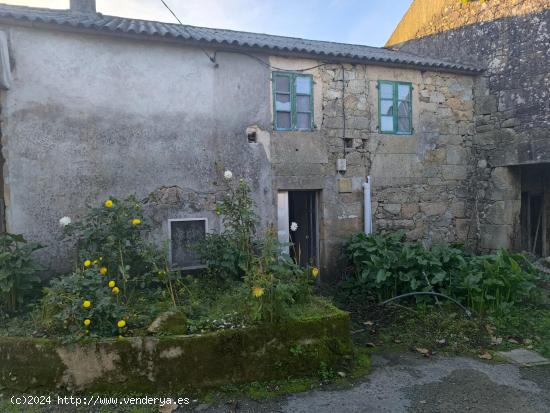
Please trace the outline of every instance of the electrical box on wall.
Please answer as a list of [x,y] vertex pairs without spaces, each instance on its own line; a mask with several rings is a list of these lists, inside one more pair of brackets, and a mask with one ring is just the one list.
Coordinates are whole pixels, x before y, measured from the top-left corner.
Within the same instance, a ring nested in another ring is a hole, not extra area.
[[345,172],[347,168],[347,164],[346,159],[337,159],[336,166],[337,171],[340,172]]

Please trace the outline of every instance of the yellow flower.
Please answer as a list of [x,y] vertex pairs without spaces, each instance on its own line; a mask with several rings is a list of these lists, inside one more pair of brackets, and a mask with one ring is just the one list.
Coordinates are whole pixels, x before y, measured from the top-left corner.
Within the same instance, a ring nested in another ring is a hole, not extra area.
[[94,260],[92,264],[95,265],[99,264],[98,263],[98,260]]
[[319,277],[320,271],[317,267],[313,267],[311,271],[311,275],[315,278]]
[[113,206],[113,201],[109,199],[110,200],[106,200],[104,203],[105,207],[110,208]]
[[118,287],[114,287],[113,289],[112,287],[112,293],[116,295],[119,294],[120,290]]
[[91,324],[91,320],[89,319],[85,319],[83,322],[86,327],[87,327]]
[[83,308],[90,308],[92,304],[90,300],[84,300],[83,303]]
[[107,268],[103,266],[103,267],[100,268],[100,272],[103,276],[104,275],[108,272]]
[[91,266],[92,262],[89,260],[85,260],[84,262],[84,266],[87,267]]
[[108,284],[108,285],[110,288],[114,288],[116,284],[115,281],[110,281]]
[[132,225],[139,225],[141,224],[141,220],[139,219],[133,219],[132,221]]
[[118,328],[124,328],[126,325],[126,321],[124,320],[119,320],[117,324]]
[[264,288],[260,287],[254,287],[252,290],[252,292],[253,296],[257,298],[261,297],[264,293],[265,292]]

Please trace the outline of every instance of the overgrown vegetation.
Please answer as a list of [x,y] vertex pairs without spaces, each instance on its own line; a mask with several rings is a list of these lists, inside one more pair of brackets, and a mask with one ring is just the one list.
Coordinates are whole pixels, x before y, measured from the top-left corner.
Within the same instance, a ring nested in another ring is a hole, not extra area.
[[[229,328],[237,328],[258,323],[278,322],[298,316],[309,317],[312,311],[321,310],[326,303],[318,299],[312,300],[311,287],[319,273],[317,268],[301,268],[290,256],[282,254],[273,229],[269,228],[261,235],[256,230],[258,222],[250,189],[246,181],[233,179],[232,172],[224,173],[225,195],[216,208],[225,229],[221,234],[208,236],[198,248],[208,268],[202,273],[190,275],[169,268],[166,248],[160,248],[149,241],[150,225],[143,213],[143,204],[134,195],[122,200],[111,198],[92,208],[76,223],[66,216],[59,221],[64,228],[64,237],[78,247],[73,272],[50,279],[38,306],[27,316],[19,317],[19,326],[4,319],[4,331],[25,333],[24,327],[40,336],[61,336],[67,339],[152,334],[157,332],[148,328],[157,317],[168,314],[181,314],[187,333],[198,333]],[[4,294],[1,303],[13,309],[37,283],[36,270],[30,255],[38,246],[15,236],[5,236],[0,242],[5,252],[0,258],[0,289]]]
[[404,294],[415,292],[433,292],[442,293],[456,299],[478,313],[505,311],[513,306],[537,299],[536,281],[537,273],[528,261],[520,254],[512,254],[504,250],[498,251],[495,255],[481,256],[471,256],[458,246],[442,244],[427,248],[419,242],[405,242],[403,231],[391,234],[378,234],[367,236],[363,234],[354,235],[346,245],[346,254],[354,269],[353,275],[341,286],[351,294],[371,294],[376,296],[380,301]]
[[[546,356],[550,355],[550,305],[548,280],[529,261],[526,256],[501,250],[493,255],[476,256],[466,253],[460,246],[440,244],[428,248],[418,242],[406,242],[402,232],[392,234],[354,235],[347,244],[345,251],[352,269],[349,277],[338,287],[337,300],[340,305],[352,312],[356,340],[361,344],[379,348],[404,347],[419,351],[428,356],[436,352],[453,353],[475,353],[489,359],[493,350],[503,350],[520,346],[539,351]],[[381,301],[411,292],[437,292],[452,297],[475,312],[470,318],[455,304],[443,298],[422,296],[410,297],[382,306]]]
[[3,312],[10,314],[20,310],[39,284],[40,280],[37,274],[40,268],[34,261],[32,256],[34,252],[42,248],[40,244],[26,241],[23,236],[6,233],[0,235],[0,314]]

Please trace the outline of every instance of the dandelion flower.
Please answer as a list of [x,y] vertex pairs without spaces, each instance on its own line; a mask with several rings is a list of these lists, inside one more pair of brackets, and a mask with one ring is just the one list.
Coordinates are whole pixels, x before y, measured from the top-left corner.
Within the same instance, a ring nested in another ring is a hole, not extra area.
[[139,225],[141,224],[141,220],[139,219],[133,219],[131,223],[133,224],[131,225]]
[[111,282],[110,280],[108,284],[109,288],[113,289],[116,285],[116,282],[112,280]]
[[115,286],[116,287],[112,288],[112,293],[115,295],[119,294],[120,290],[119,288]]
[[224,173],[224,178],[227,180],[231,180],[233,176],[233,174],[230,170],[226,170]]
[[252,289],[252,293],[254,297],[259,298],[263,295],[264,295],[265,289],[261,287],[255,287]]
[[311,275],[315,278],[317,278],[319,276],[320,272],[319,268],[315,267],[313,267],[311,271]]
[[107,271],[107,267],[103,266],[100,269],[100,273],[103,275],[107,274],[108,270]]
[[296,232],[298,228],[298,224],[296,222],[292,222],[290,226],[290,230],[293,232]]
[[85,260],[84,262],[84,266],[86,267],[90,267],[92,264],[93,263],[89,260]]
[[126,325],[126,321],[124,320],[119,320],[117,324],[118,328],[124,328]]
[[90,300],[84,300],[83,303],[83,308],[90,308],[92,304]]
[[59,224],[64,227],[71,224],[72,221],[70,217],[66,216],[64,216],[59,220]]
[[91,322],[91,320],[89,319],[85,319],[83,322],[83,323],[86,327],[90,326]]
[[105,201],[104,204],[105,207],[110,208],[113,206],[113,201],[109,199]]

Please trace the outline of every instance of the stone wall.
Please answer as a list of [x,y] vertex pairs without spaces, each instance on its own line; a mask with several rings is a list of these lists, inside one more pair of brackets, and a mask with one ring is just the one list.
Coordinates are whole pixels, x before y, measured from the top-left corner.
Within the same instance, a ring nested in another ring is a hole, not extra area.
[[[450,58],[460,61],[474,63],[486,68],[485,74],[478,79],[475,86],[475,136],[472,147],[474,156],[471,166],[474,171],[470,185],[474,190],[471,207],[475,212],[475,243],[481,250],[490,250],[500,247],[518,247],[521,198],[521,168],[509,168],[513,166],[550,162],[550,107],[548,103],[550,96],[550,34],[548,24],[550,20],[550,4],[544,0],[517,0],[493,1],[483,2],[472,2],[466,5],[459,2],[447,2],[446,7],[420,23],[411,18],[405,18],[388,43],[401,50],[439,58]],[[414,16],[414,3],[410,11]]]
[[[471,149],[473,133],[473,77],[370,66],[335,65],[322,68],[323,90],[323,117],[322,128],[327,138],[330,167],[334,168],[338,158],[346,158],[348,171],[336,176],[334,190],[326,201],[331,207],[325,209],[325,238],[341,241],[348,237],[350,232],[363,230],[363,194],[361,185],[367,175],[372,177],[373,224],[375,231],[404,229],[409,239],[421,239],[427,241],[460,241],[466,238],[469,212],[466,207],[470,195],[465,180],[471,173]],[[379,80],[407,81],[413,83],[413,134],[403,136],[378,133],[378,94],[377,85]],[[342,69],[344,73],[344,92],[342,86]],[[342,108],[342,92],[345,96]]]

